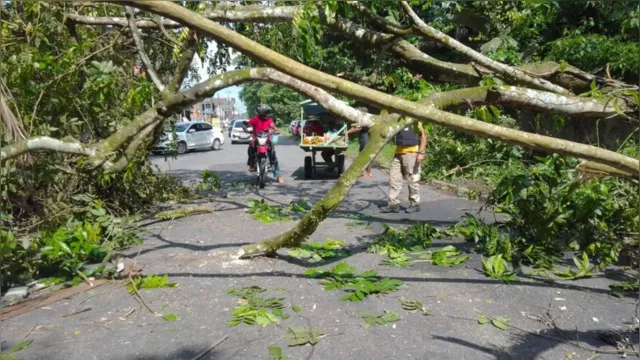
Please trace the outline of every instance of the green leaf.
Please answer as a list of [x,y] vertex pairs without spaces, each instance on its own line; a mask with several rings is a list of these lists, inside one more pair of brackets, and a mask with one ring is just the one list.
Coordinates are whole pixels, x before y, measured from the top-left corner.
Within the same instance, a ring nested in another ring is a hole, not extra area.
[[295,313],[298,313],[302,311],[302,308],[299,306],[294,305],[293,304],[292,309]]
[[163,318],[165,321],[172,322],[179,320],[179,319],[178,315],[171,313],[163,315]]
[[477,320],[478,322],[478,323],[483,325],[489,323],[490,320],[485,316],[484,315],[480,315]]
[[62,250],[68,254],[72,254],[71,250],[70,249],[66,243],[62,241],[57,241],[57,242]]
[[507,330],[508,328],[506,324],[509,322],[509,319],[504,317],[496,317],[492,319],[491,320],[492,324],[497,328],[501,329],[502,330]]

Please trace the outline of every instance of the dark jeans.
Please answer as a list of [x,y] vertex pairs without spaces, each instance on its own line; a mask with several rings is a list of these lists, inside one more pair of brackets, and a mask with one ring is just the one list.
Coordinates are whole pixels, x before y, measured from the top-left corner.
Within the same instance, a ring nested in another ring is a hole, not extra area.
[[[280,172],[279,165],[275,150],[272,143],[270,141],[268,144],[268,156],[269,162],[272,167],[273,176],[276,177],[280,176]],[[255,142],[252,140],[249,144],[247,152],[248,158],[247,165],[252,168],[256,168],[255,159],[256,159],[255,155],[257,150],[255,146]]]

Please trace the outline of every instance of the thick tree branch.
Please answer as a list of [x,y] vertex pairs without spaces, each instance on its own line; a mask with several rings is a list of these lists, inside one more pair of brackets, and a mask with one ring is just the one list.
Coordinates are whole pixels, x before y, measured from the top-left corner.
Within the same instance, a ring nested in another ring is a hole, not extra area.
[[451,49],[467,56],[474,61],[483,66],[497,73],[517,82],[548,91],[567,95],[571,93],[567,90],[544,79],[535,78],[520,70],[493,60],[470,48],[436,29],[429,26],[417,15],[406,1],[401,1],[402,6],[413,22],[419,32],[426,37],[436,40]]
[[478,84],[482,77],[470,65],[445,62],[426,55],[406,40],[396,40],[393,35],[382,33],[367,29],[356,23],[350,20],[328,14],[323,14],[322,18],[328,27],[334,31],[345,36],[350,39],[368,46],[381,47],[390,42],[394,43],[390,46],[390,51],[399,58],[405,60],[410,67],[423,74],[426,78],[441,82],[449,82],[474,85]]
[[[498,86],[467,88],[434,94],[429,98],[441,109],[450,109],[469,104],[476,105],[492,104],[521,109],[525,108],[543,113],[550,113],[566,115],[571,117],[588,118],[601,118],[618,115],[613,100],[567,96],[550,92],[519,87],[502,85]],[[623,102],[619,101],[621,111],[628,110]]]
[[132,9],[129,7],[125,7],[128,22],[131,32],[133,38],[140,58],[149,76],[156,87],[160,92],[164,91],[165,87],[162,83],[155,70],[145,51],[143,42],[137,27],[135,20],[135,16]]
[[90,166],[95,167],[101,166],[109,171],[113,171],[123,165],[120,158],[114,164],[108,163],[108,158],[113,155],[126,144],[137,144],[125,151],[126,163],[133,155],[136,149],[151,132],[159,126],[165,118],[179,112],[186,107],[196,103],[222,89],[252,81],[259,81],[268,82],[288,87],[306,95],[333,113],[349,121],[364,127],[370,127],[375,124],[373,116],[357,110],[343,103],[325,91],[276,70],[267,68],[256,68],[232,71],[214,76],[188,90],[173,94],[164,92],[160,101],[153,107],[141,114],[115,133],[91,147],[86,146],[76,141],[68,142],[46,137],[41,137],[25,140],[2,147],[0,161],[4,161],[31,151],[46,150],[88,156]]
[[107,173],[115,173],[125,169],[129,163],[133,159],[141,144],[143,144],[146,140],[151,139],[152,142],[154,138],[149,136],[156,132],[156,129],[162,129],[162,121],[160,121],[155,124],[148,126],[135,136],[135,137],[129,144],[126,149],[118,160],[114,164],[108,163],[102,166]]
[[[267,23],[284,22],[291,21],[299,9],[297,6],[286,6],[272,7],[231,5],[227,4],[226,6],[218,5],[217,8],[204,14],[208,18],[214,21],[227,22],[262,22]],[[65,14],[66,18],[75,23],[87,25],[95,25],[128,26],[128,22],[126,18],[116,17],[107,17],[85,16],[74,14]],[[137,27],[141,29],[152,28],[158,28],[158,23],[152,19],[138,19],[136,22]],[[185,26],[177,22],[163,18],[160,23],[166,28],[175,28]]]
[[96,154],[96,149],[82,144],[76,141],[66,141],[44,136],[31,138],[10,144],[3,147],[0,151],[0,159],[3,163],[6,159],[11,159],[30,152],[41,151],[45,150],[77,155],[92,156]]
[[374,106],[396,112],[402,115],[444,126],[462,132],[503,141],[533,149],[569,155],[604,164],[626,171],[636,172],[640,171],[640,165],[637,160],[614,152],[587,145],[507,128],[491,124],[442,111],[433,106],[426,106],[410,102],[336,77],[311,68],[267,48],[227,28],[176,4],[164,1],[132,0],[127,2],[134,6],[178,21],[207,34],[246,55],[263,61],[278,70],[316,86],[359,100]]

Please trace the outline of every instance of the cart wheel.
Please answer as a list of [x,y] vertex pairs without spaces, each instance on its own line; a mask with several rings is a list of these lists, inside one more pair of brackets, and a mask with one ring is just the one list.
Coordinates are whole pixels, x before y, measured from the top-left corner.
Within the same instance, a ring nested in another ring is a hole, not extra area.
[[304,173],[305,179],[311,179],[313,176],[313,171],[312,160],[311,156],[306,156],[304,160]]
[[340,175],[344,172],[345,160],[345,155],[343,154],[341,154],[336,156],[336,165],[339,176]]

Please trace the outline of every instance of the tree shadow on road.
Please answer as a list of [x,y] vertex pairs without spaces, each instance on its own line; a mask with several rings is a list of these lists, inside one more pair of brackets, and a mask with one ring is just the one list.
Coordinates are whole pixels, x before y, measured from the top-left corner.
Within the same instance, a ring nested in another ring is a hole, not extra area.
[[[468,339],[435,335],[431,335],[431,339],[452,343],[479,351],[501,360],[522,359],[542,359],[545,352],[561,347],[568,353],[574,352],[583,353],[585,357],[594,354],[594,350],[603,352],[603,355],[614,355],[616,351],[612,344],[606,343],[598,338],[603,331],[608,331],[612,329],[601,329],[584,331],[546,328],[531,332],[527,332],[511,328],[509,335],[514,341],[512,345],[507,348],[496,345],[490,346],[480,345]],[[638,333],[625,332],[623,336],[627,337],[631,344],[638,344]],[[630,354],[635,351],[629,347],[626,351]],[[581,355],[575,358],[583,358]]]

